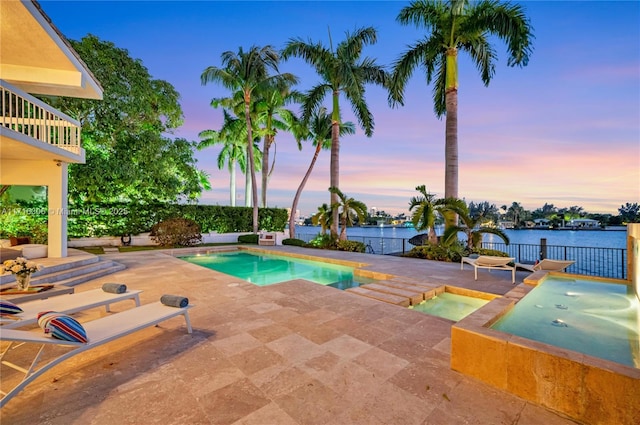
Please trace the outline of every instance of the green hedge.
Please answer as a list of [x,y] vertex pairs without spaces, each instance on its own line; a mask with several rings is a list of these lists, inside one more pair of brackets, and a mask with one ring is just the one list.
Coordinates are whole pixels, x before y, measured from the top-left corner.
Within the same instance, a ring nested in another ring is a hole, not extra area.
[[307,245],[308,244],[304,241],[299,239],[292,238],[282,239],[282,245],[287,245],[303,247]]
[[[209,205],[149,204],[116,203],[104,204],[84,204],[76,203],[69,205],[67,213],[68,219],[68,235],[73,238],[84,237],[116,236],[149,232],[156,223],[172,218],[183,218],[193,220],[200,226],[202,233],[215,232],[222,233],[252,232],[252,208]],[[47,222],[48,216],[47,203],[39,202],[12,204],[0,209],[0,233],[0,238],[7,238],[17,231],[28,234],[33,226]],[[259,208],[259,229],[269,231],[282,231],[288,224],[288,214],[285,209],[273,208]]]

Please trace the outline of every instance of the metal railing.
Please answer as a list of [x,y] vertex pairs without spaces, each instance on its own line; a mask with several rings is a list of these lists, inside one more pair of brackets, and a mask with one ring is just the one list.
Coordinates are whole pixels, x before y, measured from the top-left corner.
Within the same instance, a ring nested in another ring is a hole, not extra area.
[[0,126],[22,134],[47,144],[78,154],[80,153],[80,123],[52,107],[19,89],[0,79]]
[[[516,262],[533,264],[537,260],[544,258],[576,261],[565,270],[570,273],[606,278],[627,279],[627,250],[622,248],[581,247],[561,246],[538,244],[509,244],[490,242],[483,242],[482,247],[486,249],[492,249],[504,252],[510,257],[514,257]],[[399,255],[410,251],[415,246],[410,244],[406,238],[389,238],[362,236],[348,236],[349,240],[359,241],[365,244],[367,253],[386,255]],[[296,233],[296,238],[309,242],[317,236],[317,234],[302,234]]]

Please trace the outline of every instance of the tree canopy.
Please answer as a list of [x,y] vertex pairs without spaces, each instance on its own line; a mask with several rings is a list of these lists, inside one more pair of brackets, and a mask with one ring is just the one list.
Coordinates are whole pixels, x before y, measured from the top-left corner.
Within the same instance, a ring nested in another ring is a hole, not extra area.
[[72,201],[102,202],[133,201],[146,203],[185,200],[196,200],[204,188],[210,188],[206,174],[196,168],[194,153],[195,143],[180,138],[173,140],[166,135],[182,124],[183,114],[179,102],[179,94],[171,84],[165,81],[153,79],[140,60],[130,57],[129,52],[91,34],[78,41],[69,42],[103,86],[104,93],[102,101],[72,98],[61,98],[49,99],[48,103],[80,121],[82,128],[82,141],[86,154],[86,164],[71,164],[69,168],[69,194]]

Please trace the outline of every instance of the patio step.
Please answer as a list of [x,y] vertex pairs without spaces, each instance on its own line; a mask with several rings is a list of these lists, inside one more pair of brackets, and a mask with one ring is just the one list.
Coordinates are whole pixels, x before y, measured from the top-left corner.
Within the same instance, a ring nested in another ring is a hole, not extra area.
[[[112,260],[104,259],[96,256],[91,258],[49,267],[43,269],[31,278],[31,285],[50,284],[69,286],[74,286],[125,269],[125,266]],[[2,284],[15,281],[14,275],[3,275]]]
[[361,286],[361,287],[348,288],[345,291],[355,294],[382,301],[392,304],[399,305],[405,307],[411,306],[410,300],[408,297],[381,292],[365,288]]

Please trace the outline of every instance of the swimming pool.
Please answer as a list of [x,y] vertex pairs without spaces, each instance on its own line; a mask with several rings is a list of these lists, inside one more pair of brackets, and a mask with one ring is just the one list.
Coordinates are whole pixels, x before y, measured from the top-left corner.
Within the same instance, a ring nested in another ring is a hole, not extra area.
[[507,313],[490,327],[501,331],[634,367],[640,367],[640,359],[638,359],[639,335],[638,314],[639,304],[631,286],[606,282],[552,276],[547,278],[524,297]]
[[241,252],[228,252],[211,254],[185,256],[177,257],[183,260],[248,281],[259,286],[264,286],[296,279],[304,279],[320,284],[335,287],[339,289],[344,289],[373,281],[373,279],[358,276],[354,278],[354,269],[350,267],[289,257],[261,253]]

